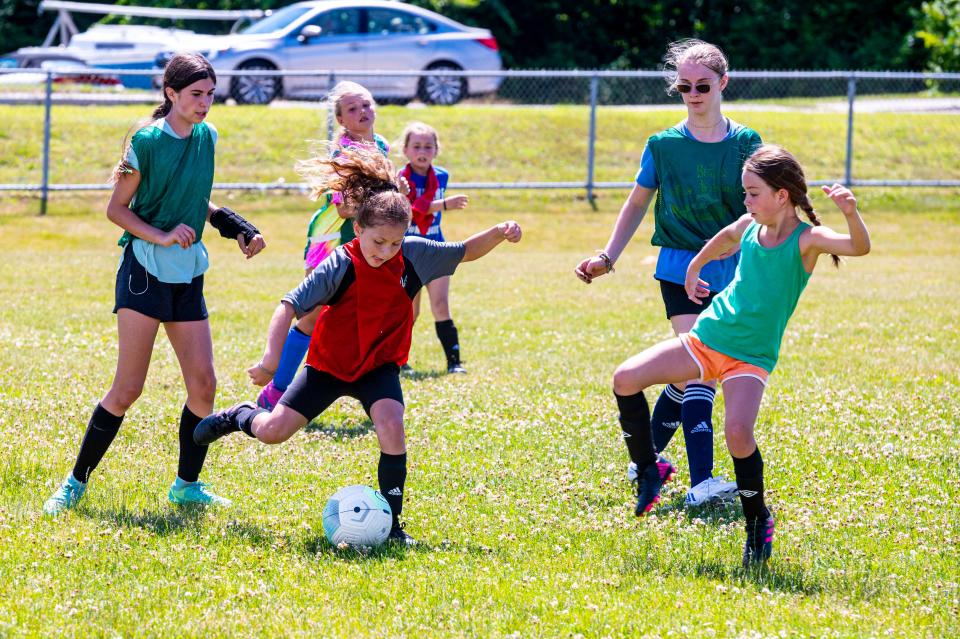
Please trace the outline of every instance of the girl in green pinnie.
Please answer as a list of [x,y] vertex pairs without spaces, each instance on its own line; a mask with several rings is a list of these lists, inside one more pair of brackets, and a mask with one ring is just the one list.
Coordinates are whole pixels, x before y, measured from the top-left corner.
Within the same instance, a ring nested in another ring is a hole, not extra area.
[[150,122],[135,132],[114,175],[115,186],[107,208],[107,218],[125,231],[118,243],[123,249],[115,285],[119,348],[118,363],[112,386],[93,411],[73,469],[42,507],[51,516],[75,507],[85,492],[90,476],[115,438],[125,414],[142,392],[158,330],[161,322],[179,361],[187,393],[179,423],[179,461],[177,475],[167,495],[172,503],[229,504],[227,500],[213,493],[199,478],[208,447],[195,445],[192,436],[195,426],[212,410],[216,388],[211,335],[203,291],[203,275],[208,266],[208,255],[201,239],[207,220],[224,237],[236,240],[248,260],[266,246],[257,228],[229,209],[217,207],[209,201],[213,181],[216,129],[205,121],[212,104],[216,78],[213,68],[201,54],[178,54],[169,61],[163,77],[163,103],[155,110]]

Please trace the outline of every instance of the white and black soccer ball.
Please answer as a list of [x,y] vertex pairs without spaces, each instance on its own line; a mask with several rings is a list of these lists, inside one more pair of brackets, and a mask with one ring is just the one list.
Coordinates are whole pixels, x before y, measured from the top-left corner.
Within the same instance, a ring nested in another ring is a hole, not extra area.
[[392,523],[392,512],[389,504],[381,493],[368,486],[354,485],[339,489],[328,501],[323,512],[323,526],[327,539],[335,546],[342,545],[373,547],[382,544],[389,535]]

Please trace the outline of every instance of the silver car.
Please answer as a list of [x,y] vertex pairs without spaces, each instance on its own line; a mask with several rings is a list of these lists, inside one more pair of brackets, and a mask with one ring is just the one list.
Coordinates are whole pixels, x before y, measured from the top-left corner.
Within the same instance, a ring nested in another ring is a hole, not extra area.
[[[377,99],[406,101],[416,98],[432,104],[453,104],[470,95],[496,92],[502,79],[496,77],[468,77],[451,75],[391,76],[389,71],[434,70],[501,70],[502,64],[497,43],[490,31],[466,26],[435,13],[412,5],[386,0],[321,0],[295,3],[282,8],[231,36],[204,36],[188,43],[189,48],[203,53],[218,72],[240,70],[278,70],[287,71],[329,69],[336,72],[332,81],[353,80],[366,86]],[[319,76],[235,76],[218,83],[216,93],[219,98],[233,97],[238,103],[265,104],[278,97],[315,98],[331,89],[331,76]],[[350,76],[349,70],[381,70],[387,72],[384,76]],[[172,52],[164,52],[157,57],[158,66],[164,67]]]

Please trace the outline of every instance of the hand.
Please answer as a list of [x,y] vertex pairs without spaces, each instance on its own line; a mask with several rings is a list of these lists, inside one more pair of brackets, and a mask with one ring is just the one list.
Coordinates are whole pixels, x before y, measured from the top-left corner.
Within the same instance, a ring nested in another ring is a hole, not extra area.
[[247,244],[242,233],[237,235],[237,240],[241,250],[245,255],[248,260],[260,252],[266,246],[265,241],[260,234],[255,235],[249,244]]
[[857,201],[852,191],[842,185],[836,183],[829,187],[825,185],[821,187],[823,191],[828,197],[830,197],[845,216],[853,215],[857,210]]
[[411,187],[407,179],[402,175],[399,172],[396,177],[397,181],[398,190],[402,195],[406,196],[410,193]]
[[708,297],[710,293],[707,282],[699,278],[699,270],[693,271],[687,271],[684,287],[688,297],[691,301],[699,305],[703,304],[702,298]]
[[252,383],[257,386],[264,386],[271,381],[276,371],[271,372],[263,366],[262,362],[259,362],[246,370],[247,373],[250,378]]
[[575,273],[585,284],[590,284],[594,278],[607,274],[609,271],[605,261],[598,256],[584,259],[576,268]]
[[177,244],[182,248],[187,249],[194,243],[196,235],[194,229],[190,226],[181,222],[175,228],[168,232],[162,234],[160,240],[157,244],[167,247]]
[[522,231],[518,223],[514,221],[506,221],[497,225],[497,228],[508,242],[515,243],[520,241],[522,235]]
[[444,208],[453,210],[466,208],[469,201],[469,196],[460,194],[448,197],[444,199],[445,204]]

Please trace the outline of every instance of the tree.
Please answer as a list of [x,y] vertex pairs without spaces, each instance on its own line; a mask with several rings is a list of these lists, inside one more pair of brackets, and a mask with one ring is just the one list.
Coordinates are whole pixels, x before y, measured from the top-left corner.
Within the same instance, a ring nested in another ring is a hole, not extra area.
[[960,71],[960,0],[932,0],[923,3],[916,15],[918,29],[915,33],[915,37],[920,40],[929,54],[927,69],[936,72],[953,72]]

